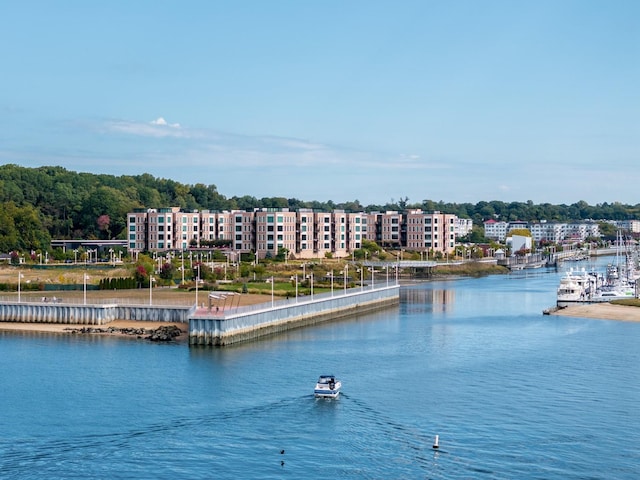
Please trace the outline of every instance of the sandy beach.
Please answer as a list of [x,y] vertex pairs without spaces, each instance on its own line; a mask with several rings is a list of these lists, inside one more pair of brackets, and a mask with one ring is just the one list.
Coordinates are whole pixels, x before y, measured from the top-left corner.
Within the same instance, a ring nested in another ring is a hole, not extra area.
[[589,318],[598,319],[624,321],[640,322],[640,307],[618,305],[607,303],[598,303],[596,304],[580,305],[572,306],[549,312],[552,315]]

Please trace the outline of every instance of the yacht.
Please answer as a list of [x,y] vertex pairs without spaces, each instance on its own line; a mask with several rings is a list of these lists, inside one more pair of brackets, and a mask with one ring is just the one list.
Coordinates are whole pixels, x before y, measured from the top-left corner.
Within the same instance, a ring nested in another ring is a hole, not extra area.
[[572,304],[588,302],[591,296],[596,292],[598,285],[598,277],[593,273],[589,273],[585,270],[575,271],[572,268],[566,275],[561,278],[559,286],[557,290],[557,306],[561,308],[566,307]]

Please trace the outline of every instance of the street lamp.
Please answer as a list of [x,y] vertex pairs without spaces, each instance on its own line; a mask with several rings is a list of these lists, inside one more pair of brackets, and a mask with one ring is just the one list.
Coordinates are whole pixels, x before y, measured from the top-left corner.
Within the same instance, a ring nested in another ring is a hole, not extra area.
[[196,283],[195,296],[196,310],[198,307],[198,290],[200,267],[200,263],[196,264],[197,270]]
[[309,276],[305,277],[308,278],[310,281],[310,286],[311,300],[313,300],[313,296],[314,292],[313,287],[313,271]]
[[109,250],[110,255],[110,259],[113,265],[115,266],[115,260],[114,251],[111,247]]
[[271,287],[271,303],[272,309],[274,306],[274,278],[273,275],[270,279]]
[[333,271],[332,269],[330,273],[331,277],[331,295],[333,298],[334,292],[334,276]]
[[348,273],[348,264],[345,264],[345,266],[343,270],[344,277],[343,281],[344,293],[346,294],[347,287]]
[[74,264],[78,263],[77,262],[77,256],[78,250],[76,249],[73,250],[74,254]]
[[86,295],[87,285],[87,281],[89,278],[89,276],[85,273],[83,276],[83,304],[86,305]]
[[181,267],[182,277],[182,281],[181,285],[184,285],[184,269],[185,271],[184,264],[184,251],[182,251],[181,254]]
[[21,301],[21,278],[25,278],[23,274],[19,272],[18,275],[18,303],[22,302]]
[[155,278],[152,276],[150,276],[149,279],[149,304],[151,307],[152,303],[152,289]]

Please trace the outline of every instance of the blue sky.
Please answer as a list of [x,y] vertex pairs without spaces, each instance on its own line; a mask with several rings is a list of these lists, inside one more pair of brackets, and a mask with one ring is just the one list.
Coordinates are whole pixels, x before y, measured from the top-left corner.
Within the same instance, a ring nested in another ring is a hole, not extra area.
[[473,203],[493,200],[567,204],[583,200],[591,204],[610,202],[640,204],[640,1],[563,0],[526,2],[500,1],[219,1],[19,1],[0,4],[0,162],[26,166],[59,165],[74,171],[120,175],[146,173],[188,184],[214,184],[223,196],[281,197],[336,202],[357,200],[366,205],[407,197],[410,203],[426,200]]

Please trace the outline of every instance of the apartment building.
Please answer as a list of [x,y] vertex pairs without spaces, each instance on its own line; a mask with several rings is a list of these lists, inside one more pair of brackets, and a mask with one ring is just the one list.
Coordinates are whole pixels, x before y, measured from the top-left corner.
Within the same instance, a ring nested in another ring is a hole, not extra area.
[[[297,213],[289,211],[286,209],[281,210],[275,209],[263,209],[253,212],[246,212],[247,216],[246,225],[249,228],[252,223],[251,216],[255,216],[255,223],[256,241],[254,246],[247,242],[243,245],[250,248],[241,251],[255,251],[259,258],[271,257],[275,257],[281,249],[285,249],[294,254],[297,250]],[[236,244],[233,249],[239,250]]]
[[484,222],[485,237],[498,242],[504,242],[506,238],[508,232],[508,228],[509,224],[503,221],[496,221],[495,219],[491,219]]
[[194,247],[200,247],[214,241],[227,243],[232,251],[242,253],[255,252],[259,258],[275,257],[282,248],[297,258],[322,258],[329,254],[339,258],[346,257],[361,247],[364,240],[371,240],[385,247],[396,248],[406,247],[418,251],[438,251],[449,254],[454,249],[457,217],[436,212],[425,213],[417,209],[406,214],[397,211],[366,213],[351,213],[340,210],[329,212],[317,212],[307,208],[292,212],[287,209],[256,209],[252,211],[234,211],[212,212],[207,210],[186,212],[176,208],[136,210],[128,215],[128,246],[130,251],[139,252],[148,251],[183,250]]
[[457,216],[450,214],[443,214],[437,211],[431,213],[427,213],[417,208],[417,210],[409,210],[403,223],[404,227],[406,240],[402,243],[410,250],[421,251],[437,251],[445,253],[449,253],[453,251],[455,247],[457,224]]
[[382,247],[399,248],[401,245],[401,227],[403,218],[401,213],[396,211],[388,211],[377,216],[380,224],[380,235],[377,241]]

